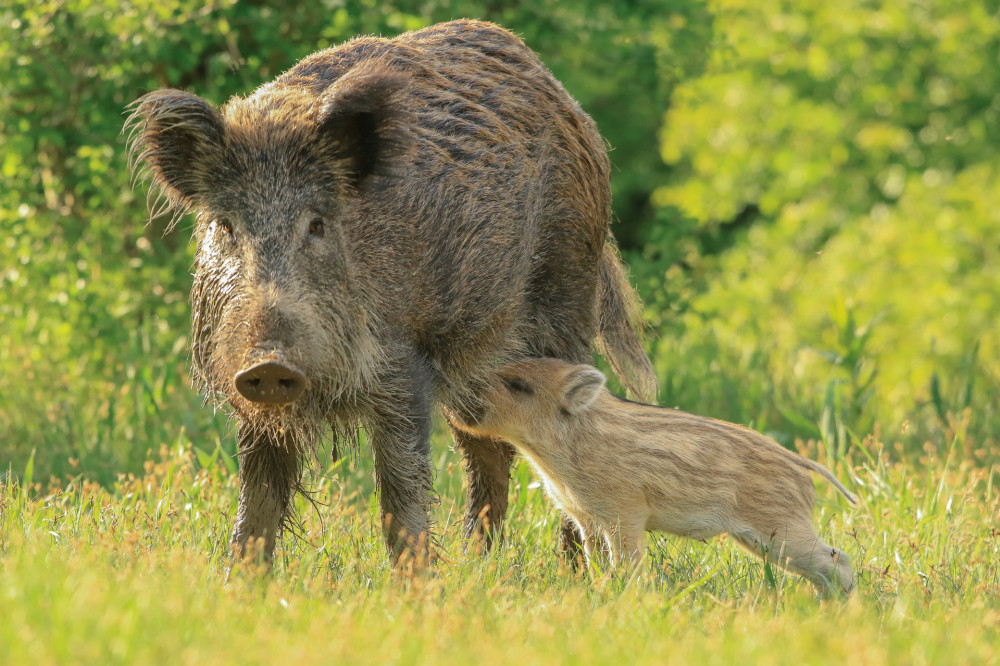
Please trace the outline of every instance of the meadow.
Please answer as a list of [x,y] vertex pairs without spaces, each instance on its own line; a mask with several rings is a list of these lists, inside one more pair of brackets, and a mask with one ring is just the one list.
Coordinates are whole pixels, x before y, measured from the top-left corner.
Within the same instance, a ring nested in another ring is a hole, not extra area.
[[219,449],[207,454],[183,436],[155,451],[139,475],[123,475],[109,488],[76,476],[64,482],[35,482],[30,467],[0,492],[0,661],[11,664],[122,663],[267,663],[276,660],[357,663],[664,663],[823,663],[990,664],[1000,657],[1000,534],[995,521],[1000,512],[996,473],[960,459],[976,446],[958,426],[942,459],[935,453],[914,464],[892,462],[892,448],[871,437],[842,459],[825,461],[864,498],[856,508],[844,503],[828,485],[818,484],[817,518],[824,538],[850,552],[858,568],[858,586],[851,598],[820,601],[809,584],[748,556],[724,538],[702,542],[662,536],[654,540],[640,568],[629,577],[598,570],[583,576],[561,563],[555,553],[558,517],[523,463],[514,470],[511,513],[504,547],[486,555],[460,537],[462,469],[441,436],[436,441],[439,561],[427,574],[391,568],[381,542],[369,466],[360,454],[323,467],[314,477],[312,503],[299,499],[299,526],[279,547],[271,573],[240,564],[228,574],[228,539],[237,490],[233,461]]
[[[250,3],[231,0],[0,1],[0,532],[0,664],[351,662],[355,663],[730,663],[988,664],[1000,662],[1000,205],[1000,22],[995,6],[970,0],[867,2],[692,0],[497,2],[426,0]],[[310,497],[298,497],[296,528],[286,534],[269,573],[244,563],[227,572],[238,477],[233,426],[225,413],[206,408],[189,384],[191,219],[167,234],[165,219],[149,220],[144,191],[132,189],[121,132],[125,105],[152,89],[180,86],[219,104],[270,79],[307,54],[359,34],[394,34],[463,15],[496,21],[520,34],[595,119],[609,143],[615,201],[614,231],[646,308],[647,350],[659,376],[659,403],[753,427],[829,467],[861,501],[853,507],[819,478],[815,519],[824,539],[851,554],[859,576],[851,598],[819,600],[809,584],[743,552],[724,538],[700,542],[659,535],[633,575],[575,571],[555,553],[559,517],[524,463],[513,468],[505,545],[487,554],[460,536],[466,478],[441,423],[434,434],[436,565],[425,573],[391,567],[381,539],[369,447],[363,442],[334,462],[325,441],[311,464]]]

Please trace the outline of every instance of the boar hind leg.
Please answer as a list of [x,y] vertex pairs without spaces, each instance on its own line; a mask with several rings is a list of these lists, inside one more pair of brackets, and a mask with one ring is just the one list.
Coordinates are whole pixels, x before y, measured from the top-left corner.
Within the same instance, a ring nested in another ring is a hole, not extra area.
[[239,483],[240,489],[237,515],[231,541],[234,556],[238,558],[252,557],[270,561],[283,522],[289,511],[294,492],[298,488],[301,477],[301,467],[299,455],[289,438],[277,436],[265,430],[261,430],[243,422],[239,428],[238,440],[239,460]]
[[394,394],[396,399],[384,401],[392,410],[381,410],[367,427],[373,449],[377,490],[380,503],[383,532],[395,564],[405,552],[414,557],[419,565],[426,563],[430,553],[430,514],[432,486],[432,467],[430,458],[431,394],[430,386],[423,373],[415,372]]
[[578,570],[581,563],[586,563],[586,557],[584,545],[584,536],[581,530],[574,520],[564,511],[561,516],[561,521],[559,535],[559,553],[565,562],[569,563],[573,570]]
[[795,526],[768,534],[758,530],[748,529],[731,533],[738,543],[758,557],[762,557],[787,570],[802,576],[814,584],[820,593],[826,594],[832,591],[848,593],[854,586],[854,574],[847,554],[826,544],[816,535],[812,524]]
[[476,437],[458,430],[453,430],[455,441],[465,460],[468,487],[464,525],[464,535],[466,539],[477,540],[488,550],[502,539],[502,524],[507,513],[510,470],[515,451],[508,443],[491,439]]
[[606,562],[607,550],[607,545],[600,527],[593,522],[578,523],[564,513],[564,518],[572,523],[576,534],[580,539],[579,547],[584,555],[586,566],[590,569],[592,561]]
[[791,548],[786,546],[784,556],[788,569],[802,575],[811,581],[821,593],[839,592],[848,593],[854,588],[854,575],[849,556],[844,552],[825,543],[817,537],[807,540],[803,540]]

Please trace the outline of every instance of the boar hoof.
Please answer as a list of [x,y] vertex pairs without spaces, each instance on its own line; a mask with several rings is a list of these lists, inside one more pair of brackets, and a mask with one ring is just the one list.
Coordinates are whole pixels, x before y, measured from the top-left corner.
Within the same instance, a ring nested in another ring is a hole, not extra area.
[[274,360],[270,360],[258,363],[237,373],[235,377],[235,388],[246,399],[256,403],[274,405],[292,403],[302,394],[306,387],[306,375],[296,368]]

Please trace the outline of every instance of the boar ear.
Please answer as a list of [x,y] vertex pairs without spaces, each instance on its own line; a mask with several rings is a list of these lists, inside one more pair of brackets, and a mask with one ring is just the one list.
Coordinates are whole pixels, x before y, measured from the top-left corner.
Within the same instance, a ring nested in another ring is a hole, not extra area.
[[130,105],[131,113],[126,122],[130,167],[135,180],[144,179],[151,174],[155,185],[166,198],[162,205],[153,204],[150,209],[152,218],[172,208],[176,218],[185,212],[205,189],[221,157],[226,124],[220,113],[207,102],[194,94],[172,89],[165,89],[149,93]]
[[589,408],[598,397],[605,383],[606,379],[602,372],[590,366],[579,366],[579,368],[568,375],[565,381],[565,387],[562,402],[562,408],[571,415],[579,414]]
[[352,187],[360,189],[372,175],[393,176],[402,172],[412,143],[409,127],[409,114],[402,100],[402,94],[409,84],[410,78],[399,73],[384,72],[365,75],[352,75],[333,84],[317,101],[316,121],[322,136],[332,142],[339,158],[347,158],[348,176]]

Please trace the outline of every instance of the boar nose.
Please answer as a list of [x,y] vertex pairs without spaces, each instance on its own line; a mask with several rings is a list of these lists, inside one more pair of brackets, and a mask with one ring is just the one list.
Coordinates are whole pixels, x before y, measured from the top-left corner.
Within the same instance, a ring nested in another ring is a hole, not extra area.
[[273,360],[267,360],[240,371],[235,377],[235,385],[238,392],[245,398],[253,402],[270,405],[292,403],[302,394],[306,386],[306,375],[295,367]]

